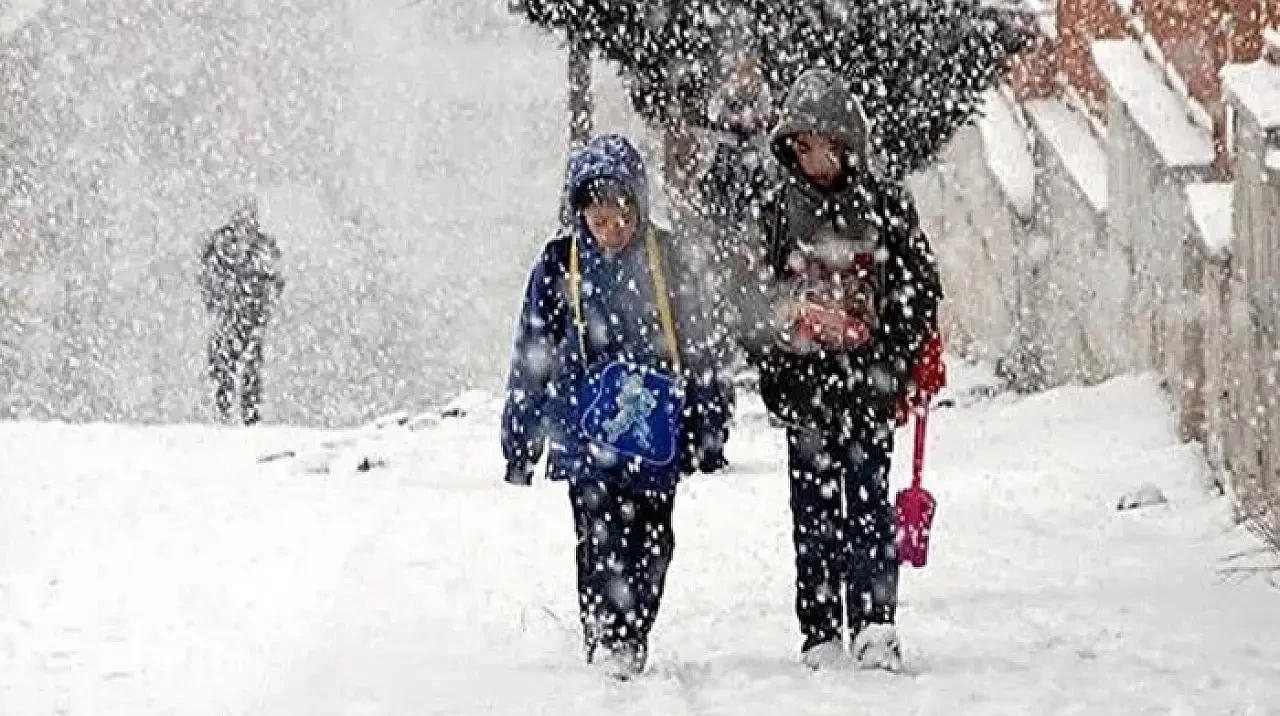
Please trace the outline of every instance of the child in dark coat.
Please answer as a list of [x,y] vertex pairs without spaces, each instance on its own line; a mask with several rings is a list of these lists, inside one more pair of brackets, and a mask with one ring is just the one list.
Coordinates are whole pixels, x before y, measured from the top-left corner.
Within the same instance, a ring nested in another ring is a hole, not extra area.
[[942,292],[934,256],[905,187],[879,178],[869,147],[867,122],[858,103],[836,74],[812,69],[798,78],[785,99],[770,141],[778,175],[760,178],[763,268],[740,291],[748,354],[760,372],[761,397],[772,414],[786,425],[797,582],[795,608],[803,638],[802,660],[816,669],[850,660],[865,668],[898,668],[902,657],[895,625],[899,566],[895,546],[895,517],[888,486],[897,407],[904,401],[918,401],[939,388],[941,364],[937,340],[937,308]]
[[575,521],[578,594],[586,658],[621,679],[641,672],[646,664],[649,634],[657,615],[674,546],[672,508],[680,475],[720,468],[726,435],[725,406],[708,337],[711,333],[695,281],[683,267],[671,236],[650,221],[645,166],[637,150],[624,137],[609,135],[598,137],[570,159],[565,199],[569,225],[546,245],[530,276],[517,331],[502,426],[502,445],[507,464],[506,482],[530,485],[534,468],[548,444],[547,477],[566,481]]

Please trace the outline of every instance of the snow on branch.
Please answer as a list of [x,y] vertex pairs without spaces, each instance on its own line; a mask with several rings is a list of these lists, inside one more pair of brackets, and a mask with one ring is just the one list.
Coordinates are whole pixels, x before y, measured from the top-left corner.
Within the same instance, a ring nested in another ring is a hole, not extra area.
[[861,101],[874,127],[873,141],[890,173],[902,176],[930,165],[955,133],[978,116],[984,93],[998,85],[1008,68],[1008,59],[1030,46],[1030,30],[1015,11],[990,6],[978,0],[869,0],[857,3],[828,0],[680,0],[622,3],[601,0],[519,0],[514,7],[532,23],[588,44],[619,67],[634,107],[651,124],[705,126],[710,98],[737,57],[746,52],[757,57],[774,98],[781,98],[792,82],[808,67],[826,66],[841,74]]

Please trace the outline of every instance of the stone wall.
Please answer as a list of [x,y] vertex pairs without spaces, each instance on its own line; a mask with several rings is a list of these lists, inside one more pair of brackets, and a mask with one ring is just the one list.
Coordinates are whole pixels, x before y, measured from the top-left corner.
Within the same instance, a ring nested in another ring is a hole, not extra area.
[[[1273,495],[1280,515],[1280,325],[1280,67],[1265,61],[1229,66],[1223,82],[1235,117],[1233,136],[1234,178],[1222,181],[1211,130],[1196,121],[1159,69],[1144,62],[1141,48],[1133,39],[1095,41],[1092,60],[1108,91],[1105,133],[1099,133],[1076,106],[1060,99],[1032,99],[1017,105],[993,95],[991,116],[959,135],[940,165],[913,179],[923,220],[938,250],[948,296],[947,333],[964,352],[993,359],[1008,367],[1018,387],[1028,389],[1094,382],[1125,373],[1154,372],[1166,386],[1183,439],[1199,441],[1224,487]],[[1022,171],[1010,157],[1024,150],[1032,163],[1033,199],[1028,213],[1020,186]],[[1000,118],[1010,113],[1019,119],[1015,127]]]

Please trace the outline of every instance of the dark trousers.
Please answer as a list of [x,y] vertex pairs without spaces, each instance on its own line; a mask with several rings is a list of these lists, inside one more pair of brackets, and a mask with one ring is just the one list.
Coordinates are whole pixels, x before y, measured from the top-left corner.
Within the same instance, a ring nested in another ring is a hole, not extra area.
[[675,544],[671,521],[675,492],[641,492],[598,480],[580,480],[571,483],[569,490],[577,535],[576,557],[579,605],[587,657],[591,658],[599,646],[611,649],[626,647],[643,663],[646,656],[650,630],[657,616]]
[[243,423],[249,425],[256,423],[260,417],[262,350],[262,327],[253,321],[234,320],[225,322],[216,328],[210,340],[208,360],[210,377],[213,383],[215,408],[221,421],[234,421],[234,409],[238,401]]
[[806,648],[842,636],[842,620],[847,619],[851,635],[870,623],[892,623],[895,617],[898,574],[895,540],[895,516],[889,493],[889,468],[892,445],[892,434],[854,440],[813,430],[791,427],[787,429],[791,505],[797,576],[795,608]]

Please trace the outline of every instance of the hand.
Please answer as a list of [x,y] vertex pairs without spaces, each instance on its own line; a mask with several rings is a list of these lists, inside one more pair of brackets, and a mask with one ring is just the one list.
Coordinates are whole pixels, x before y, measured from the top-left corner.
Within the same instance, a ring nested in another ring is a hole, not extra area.
[[798,354],[809,354],[817,351],[820,346],[813,339],[812,335],[801,322],[803,315],[803,304],[797,297],[785,296],[776,302],[772,308],[771,324],[775,345],[787,353]]
[[922,396],[918,393],[912,391],[901,396],[898,400],[895,406],[894,423],[899,426],[905,426],[910,420],[911,415],[926,404],[929,398]]
[[680,473],[685,476],[691,476],[699,472],[706,474],[711,474],[728,466],[728,462],[724,457],[722,448],[709,446],[694,447],[691,442],[689,447],[684,450],[680,462]]
[[839,350],[847,350],[856,349],[871,339],[871,331],[866,322],[842,306],[815,301],[803,304],[799,315],[797,329],[800,335],[816,343]]
[[699,471],[705,474],[711,474],[728,467],[729,463],[720,450],[707,450],[701,457],[699,463]]
[[919,360],[913,369],[912,376],[917,392],[930,396],[936,395],[947,383],[946,367],[943,357],[943,345],[938,335],[934,333],[927,342]]
[[935,332],[927,342],[920,358],[913,368],[911,378],[912,385],[898,400],[895,410],[895,420],[897,424],[904,425],[908,422],[910,414],[928,404],[947,383],[947,379],[942,342]]
[[518,486],[530,486],[532,482],[533,472],[533,468],[527,465],[515,463],[509,463],[504,478],[504,482],[511,485]]

